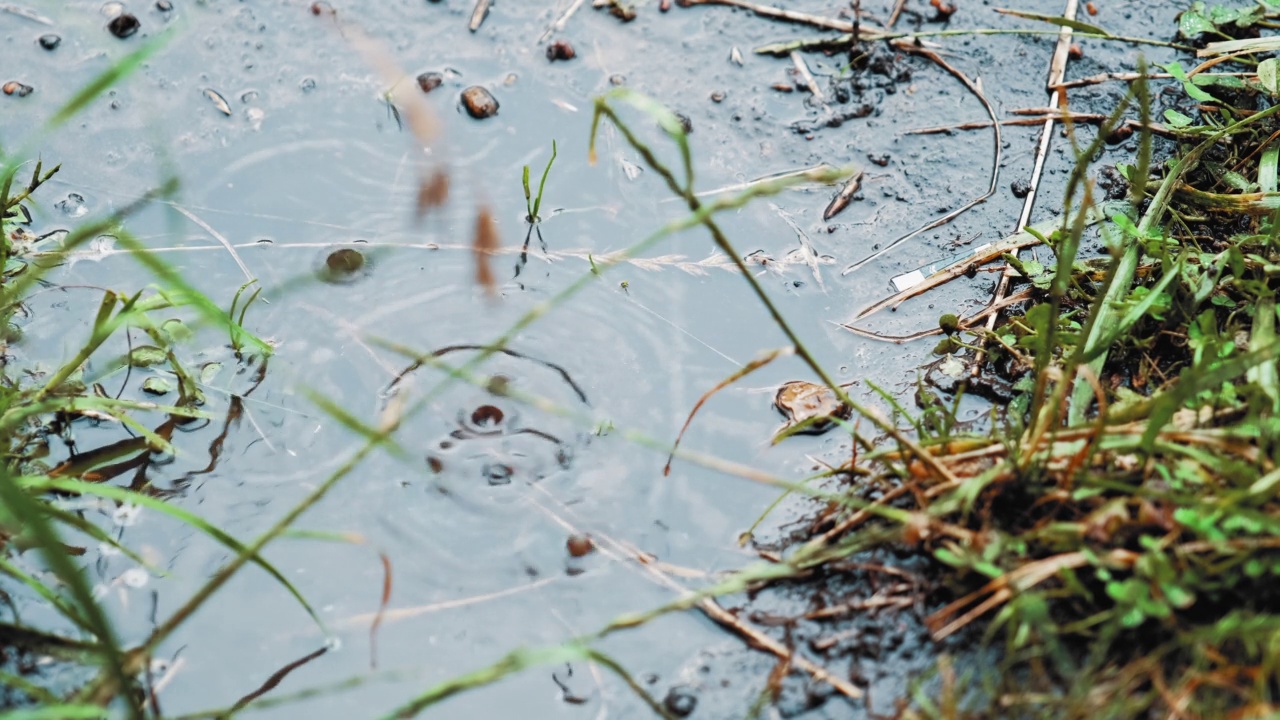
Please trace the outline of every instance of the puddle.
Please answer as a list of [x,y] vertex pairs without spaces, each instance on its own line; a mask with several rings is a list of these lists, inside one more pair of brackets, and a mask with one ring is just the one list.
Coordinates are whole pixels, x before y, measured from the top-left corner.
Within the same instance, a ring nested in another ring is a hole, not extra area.
[[[139,28],[118,40],[98,2],[42,4],[48,23],[4,15],[2,76],[33,89],[0,98],[7,149],[113,60],[168,32],[173,38],[135,75],[39,145],[39,156],[65,165],[33,223],[45,233],[129,204],[173,171],[183,183],[175,199],[148,204],[127,227],[223,306],[250,277],[265,289],[245,323],[279,348],[261,382],[206,332],[189,347],[195,359],[227,365],[208,393],[210,411],[225,412],[240,393],[244,412],[209,463],[220,422],[174,434],[180,457],[146,469],[151,482],[177,489],[173,501],[244,539],[256,536],[351,456],[362,439],[308,401],[303,388],[325,396],[371,427],[397,408],[419,407],[396,436],[403,454],[374,453],[299,522],[299,528],[359,534],[360,546],[283,539],[268,555],[339,631],[341,646],[299,667],[277,692],[323,686],[370,673],[369,623],[383,588],[382,551],[394,567],[393,611],[377,639],[378,672],[334,697],[298,701],[260,713],[270,717],[348,718],[374,715],[438,682],[492,662],[513,647],[552,644],[672,599],[624,552],[570,558],[565,541],[575,533],[619,540],[675,566],[694,569],[689,586],[755,559],[735,542],[777,493],[680,460],[664,479],[664,451],[699,396],[758,355],[787,342],[704,231],[687,231],[590,281],[575,298],[547,312],[476,369],[503,392],[456,382],[437,390],[444,374],[388,349],[393,343],[459,366],[566,287],[684,210],[640,157],[606,124],[595,167],[586,158],[593,98],[622,83],[670,105],[690,122],[698,189],[715,189],[822,163],[860,166],[865,178],[846,209],[828,222],[821,215],[840,187],[805,185],[719,217],[724,232],[818,359],[865,400],[869,382],[908,394],[933,344],[887,345],[837,326],[891,292],[891,278],[1013,231],[1034,157],[1037,127],[1004,128],[996,193],[982,205],[847,275],[842,268],[985,193],[994,162],[991,130],[908,136],[903,130],[985,120],[984,108],[962,84],[930,61],[877,47],[867,58],[806,54],[827,103],[798,88],[790,61],[752,55],[753,47],[818,33],[717,6],[660,11],[648,2],[630,24],[583,5],[558,33],[542,34],[571,4],[496,3],[478,33],[467,31],[471,2],[329,3],[395,57],[415,91],[425,72],[442,137],[425,159],[451,168],[450,203],[414,219],[420,151],[373,73],[330,18],[301,1],[268,4],[127,2]],[[160,698],[171,715],[228,705],[324,643],[303,612],[265,573],[245,571],[163,648],[172,673]],[[698,615],[677,615],[617,636],[603,646],[674,712],[692,717],[740,717],[764,686],[774,663]],[[850,454],[838,432],[769,444],[780,423],[773,400],[782,382],[811,378],[797,358],[782,359],[718,395],[700,412],[683,446],[790,478]],[[121,556],[89,558],[127,640],[145,636],[154,613],[163,618],[226,559],[227,551],[145,510],[120,534],[172,574],[138,589],[118,580],[135,565]],[[432,717],[577,717],[589,711],[641,718],[649,711],[614,677],[577,665],[536,669],[446,703]],[[862,633],[823,657],[872,687],[881,713],[933,657],[920,636],[917,607],[899,613],[808,621],[792,640]],[[950,63],[980,79],[998,113],[1041,105],[1053,34],[958,37],[940,40]],[[64,356],[88,328],[97,296],[70,290],[35,297],[19,351],[26,358]],[[981,273],[875,317],[870,330],[902,335],[933,327],[942,312],[975,311],[987,303],[995,277]],[[151,281],[125,249],[104,235],[57,273],[67,286],[141,287]],[[1153,2],[1102,3],[1098,22],[1117,34],[1173,36],[1175,7]],[[778,708],[785,717],[864,717],[866,712],[794,676]],[[471,239],[478,207],[490,208],[503,244],[491,260],[496,296],[476,287]],[[1134,67],[1133,49],[1086,39],[1070,78]],[[1065,142],[1055,137],[1034,222],[1048,217],[1071,160]],[[527,225],[522,166],[536,178],[558,142],[537,231]],[[945,27],[1025,28],[1031,24],[965,3]],[[494,95],[498,114],[476,121],[460,105],[460,93],[475,85]],[[793,502],[760,534],[767,540],[814,510]],[[926,3],[909,2],[903,26],[942,30]],[[667,163],[679,160],[650,122],[627,114]],[[781,615],[801,600],[780,589],[753,610]],[[575,58],[548,60],[551,39],[571,42]],[[1118,84],[1089,93],[1104,108],[1124,90]],[[555,411],[514,401],[517,392],[543,397]],[[795,10],[825,14],[832,3],[795,2]],[[886,18],[894,3],[870,2],[862,10]],[[1059,13],[1056,3],[1030,2],[1027,11]],[[652,449],[626,439],[623,429],[652,438]],[[86,427],[81,443],[111,434]]]

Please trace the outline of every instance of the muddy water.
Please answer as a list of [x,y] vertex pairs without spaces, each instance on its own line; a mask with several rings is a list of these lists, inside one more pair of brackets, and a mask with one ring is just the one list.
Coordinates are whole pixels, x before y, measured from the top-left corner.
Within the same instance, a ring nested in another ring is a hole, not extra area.
[[[863,398],[869,382],[908,394],[932,342],[895,346],[855,336],[835,325],[889,292],[890,277],[1012,231],[1021,204],[1009,184],[1031,176],[1036,128],[1004,129],[997,193],[977,209],[846,276],[841,268],[986,191],[995,155],[991,131],[908,137],[905,129],[986,119],[982,106],[956,79],[929,61],[877,49],[866,68],[847,69],[848,56],[807,55],[828,101],[770,87],[796,83],[787,60],[753,56],[754,46],[816,33],[719,7],[671,10],[644,3],[632,24],[582,6],[554,36],[574,44],[575,60],[548,63],[544,33],[572,3],[499,3],[474,34],[467,2],[332,3],[338,14],[388,50],[408,75],[440,71],[445,81],[426,97],[443,128],[427,159],[451,168],[452,200],[419,223],[412,217],[420,151],[384,99],[385,88],[332,20],[303,3],[174,2],[172,11],[130,2],[142,29],[124,41],[110,35],[99,3],[34,3],[49,24],[0,13],[0,74],[35,88],[28,97],[0,97],[0,141],[11,152],[79,86],[141,43],[168,38],[142,71],[33,148],[47,161],[65,164],[35,223],[46,231],[126,205],[173,172],[183,183],[174,200],[149,204],[127,227],[222,305],[251,277],[267,288],[246,324],[279,348],[260,384],[213,332],[203,332],[186,347],[190,361],[225,363],[207,391],[216,412],[241,394],[243,413],[210,463],[219,422],[178,434],[179,457],[146,469],[146,480],[173,491],[173,501],[244,539],[260,534],[361,447],[361,438],[306,398],[316,391],[371,425],[391,407],[422,405],[397,434],[401,454],[374,452],[296,526],[358,536],[359,544],[285,538],[268,553],[336,631],[329,652],[293,671],[268,698],[357,678],[340,692],[271,709],[267,717],[374,717],[435,683],[492,662],[513,647],[551,645],[672,599],[633,559],[641,551],[687,571],[674,576],[690,587],[756,558],[736,542],[777,491],[680,461],[666,478],[661,453],[622,437],[626,429],[669,443],[698,396],[783,337],[702,231],[680,233],[636,262],[613,269],[516,336],[482,368],[512,390],[541,395],[577,420],[455,381],[386,349],[389,341],[458,365],[591,268],[590,259],[623,249],[682,212],[661,181],[611,127],[601,131],[599,164],[586,162],[593,97],[621,83],[657,98],[689,118],[699,187],[708,190],[823,162],[864,168],[864,186],[848,209],[828,223],[820,215],[836,188],[804,186],[721,218],[740,255],[758,254],[757,276],[819,360]],[[231,704],[327,642],[293,600],[262,572],[242,572],[166,645],[162,708],[172,715]],[[691,695],[698,717],[740,717],[755,699],[774,663],[699,615],[683,613],[600,643],[656,697]],[[106,590],[125,639],[141,639],[229,556],[200,535],[146,512],[121,520],[113,507],[89,508],[170,574],[140,579],[123,557],[97,556],[88,568]],[[786,357],[714,398],[693,425],[684,446],[793,479],[850,451],[838,432],[768,445],[782,421],[770,405],[782,381],[812,378],[798,360]],[[649,711],[616,679],[585,663],[531,670],[433,709],[433,717],[644,717]],[[31,359],[64,356],[83,336],[98,298],[90,287],[139,288],[150,278],[120,246],[105,239],[54,276],[69,289],[37,295],[19,352]],[[1042,105],[1052,34],[946,38],[941,44],[958,69],[980,79],[997,112]],[[908,614],[857,620],[877,632],[833,662],[869,686],[882,711],[933,663],[916,621]],[[901,335],[930,327],[942,312],[980,309],[994,280],[983,273],[869,322],[876,331]],[[1097,22],[1118,33],[1169,39],[1174,9],[1157,2],[1102,3]],[[491,208],[505,248],[495,259],[496,299],[476,287],[470,243],[478,207]],[[560,147],[528,255],[513,253],[528,233],[520,168],[530,164],[535,180],[555,139]],[[867,710],[801,684],[787,687],[780,708],[788,714],[854,718]],[[1071,77],[1133,68],[1133,49],[1086,40]],[[368,263],[344,283],[312,280],[337,248],[359,248]],[[1059,137],[1050,156],[1038,220],[1050,216],[1071,155]],[[487,87],[501,105],[497,116],[475,121],[458,107],[459,92],[470,84]],[[371,667],[370,621],[383,588],[382,552],[393,568],[393,592]],[[966,2],[949,27],[1032,27]],[[763,526],[762,540],[776,539],[812,508],[796,501]],[[564,544],[573,532],[620,541],[583,558],[570,558]],[[942,30],[925,3],[911,3],[900,25]],[[779,614],[803,610],[804,595],[765,598]],[[1105,108],[1123,89],[1107,86],[1086,96]],[[663,142],[647,119],[628,113],[646,141]],[[81,428],[81,445],[116,437],[107,429]],[[1024,9],[1056,14],[1056,2],[1027,2]],[[862,9],[885,18],[892,3],[872,2]],[[51,32],[62,42],[49,52],[36,39]],[[834,632],[831,625],[808,625],[797,636]],[[824,13],[827,3],[803,2],[796,9]],[[829,592],[857,595],[857,581]]]

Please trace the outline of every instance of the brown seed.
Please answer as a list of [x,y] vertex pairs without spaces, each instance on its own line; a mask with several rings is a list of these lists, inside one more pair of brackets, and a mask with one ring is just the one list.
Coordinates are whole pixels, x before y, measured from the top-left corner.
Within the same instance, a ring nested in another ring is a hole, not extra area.
[[574,534],[569,537],[566,543],[566,548],[571,557],[577,558],[582,557],[592,552],[595,546],[593,542],[589,536],[578,534]]
[[1071,59],[1081,59],[1085,53],[1079,44],[1074,43],[1069,46],[1068,54]]
[[461,100],[468,114],[472,117],[478,119],[484,119],[497,114],[499,107],[499,103],[487,89],[479,86],[471,86],[462,91]]
[[18,97],[25,97],[33,92],[33,88],[18,81],[8,81],[3,86],[3,93],[6,95],[14,95]]
[[570,60],[576,57],[576,52],[569,42],[562,40],[557,40],[548,45],[546,52],[547,58],[552,61],[561,60],[565,61]]
[[122,39],[128,38],[137,32],[140,27],[140,21],[132,14],[125,13],[117,16],[108,23],[107,29],[116,37]]
[[1094,2],[1086,2],[1086,10],[1090,16],[1096,16],[1098,13],[1098,9]]
[[310,7],[311,13],[316,16],[325,15],[334,15],[335,11],[329,3],[325,2],[313,2]]
[[790,93],[794,92],[794,88],[792,85],[784,83],[776,83],[770,86],[772,89],[779,92]]
[[438,72],[425,72],[417,76],[417,82],[419,86],[424,93],[428,93],[440,86],[443,82],[443,75]]
[[433,456],[427,456],[427,463],[432,472],[437,474],[443,471],[444,467],[443,462],[440,458]]

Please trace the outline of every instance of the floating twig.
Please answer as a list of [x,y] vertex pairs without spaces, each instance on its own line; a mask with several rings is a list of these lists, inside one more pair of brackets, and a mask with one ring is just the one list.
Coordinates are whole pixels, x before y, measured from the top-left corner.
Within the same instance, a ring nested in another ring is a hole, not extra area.
[[797,73],[803,83],[809,90],[817,102],[825,104],[825,97],[820,87],[808,67],[802,56],[797,52],[793,51],[790,56]]
[[477,0],[472,12],[468,26],[470,31],[474,33],[478,30],[488,15],[492,0]]
[[[1078,8],[1078,0],[1067,0],[1063,15],[1064,22],[1051,61],[1047,86],[1053,86],[1062,82],[1070,52],[1071,37]],[[1044,122],[1028,190],[1015,230],[1021,230],[1029,221],[1051,140],[1055,119],[1051,116]],[[1008,291],[1011,280],[1010,274],[1006,272],[1000,278],[993,294],[992,304],[998,304]],[[1065,106],[1065,91],[1054,89],[1050,95],[1049,106],[1054,107]],[[984,354],[981,350],[976,353],[971,372],[976,376],[981,365]],[[986,319],[987,332],[993,332],[998,315],[992,314]],[[1017,248],[1010,253],[1013,258],[1017,258]]]
[[580,8],[585,2],[585,0],[575,0],[547,29],[539,38],[538,42],[543,43],[556,33],[562,31],[566,26],[568,21]]
[[743,0],[683,0],[683,6],[704,5],[723,5],[745,9],[765,17],[853,34],[856,30],[862,39],[880,39],[884,34],[877,31],[856,28],[854,23],[847,21],[761,5]]
[[858,170],[849,178],[825,209],[822,216],[823,220],[829,220],[846,208],[859,189],[864,175],[863,171]]

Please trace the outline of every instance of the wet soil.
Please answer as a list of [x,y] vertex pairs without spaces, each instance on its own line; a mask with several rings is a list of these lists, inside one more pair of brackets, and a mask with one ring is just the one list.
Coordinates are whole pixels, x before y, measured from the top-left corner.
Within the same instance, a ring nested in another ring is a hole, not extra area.
[[[65,165],[32,225],[40,234],[127,205],[173,171],[183,182],[178,198],[149,205],[128,228],[223,305],[250,276],[266,288],[247,325],[279,347],[262,381],[212,332],[201,332],[187,347],[192,361],[226,364],[208,386],[209,410],[226,411],[237,396],[243,415],[213,453],[220,422],[175,432],[180,455],[144,469],[145,481],[172,490],[172,500],[244,539],[258,535],[357,449],[362,439],[305,399],[307,387],[373,424],[392,402],[424,403],[398,435],[410,460],[375,454],[300,522],[303,528],[358,533],[362,546],[283,540],[268,553],[338,632],[341,641],[288,676],[278,694],[364,678],[342,692],[261,712],[268,717],[352,718],[377,715],[435,683],[489,663],[514,647],[553,644],[673,597],[618,552],[569,553],[569,537],[616,538],[690,573],[690,587],[758,558],[736,542],[777,491],[681,462],[663,478],[663,455],[622,438],[621,428],[670,442],[698,396],[783,338],[703,232],[689,231],[609,274],[522,332],[483,371],[596,421],[585,425],[464,383],[437,388],[443,374],[384,349],[379,338],[460,363],[604,257],[683,213],[639,156],[606,127],[595,167],[586,162],[592,98],[622,83],[666,103],[689,120],[699,188],[709,190],[819,163],[860,165],[866,176],[848,208],[828,222],[820,216],[839,187],[805,186],[723,217],[722,226],[820,361],[867,403],[870,381],[908,398],[933,342],[892,345],[853,335],[837,325],[891,291],[890,278],[1013,231],[1033,165],[1037,128],[1004,128],[996,193],[981,206],[846,276],[840,269],[986,191],[994,159],[991,130],[918,136],[904,130],[986,119],[981,103],[937,64],[877,44],[855,54],[805,54],[826,101],[801,88],[789,60],[753,55],[759,44],[822,34],[722,7],[673,8],[641,3],[633,23],[583,5],[557,32],[547,30],[572,3],[497,3],[476,33],[468,31],[472,3],[403,1],[330,6],[387,49],[439,117],[443,137],[428,153],[452,172],[450,204],[415,220],[417,148],[385,94],[386,84],[364,64],[332,19],[304,2],[127,4],[139,25],[131,34],[92,1],[41,5],[49,23],[0,13],[0,76],[34,89],[0,98],[0,143]],[[870,690],[870,703],[850,703],[796,674],[783,683],[777,712],[786,717],[843,718],[888,711],[934,663],[918,603],[809,618],[819,597],[828,608],[877,596],[880,579],[860,569],[724,602],[743,617]],[[229,704],[326,642],[289,597],[264,573],[244,571],[166,645],[165,711],[174,714]],[[703,718],[742,717],[777,664],[699,614],[664,617],[601,644],[672,710]],[[226,550],[159,516],[90,503],[82,507],[171,574],[139,578],[131,560],[90,548],[87,567],[108,598],[125,641],[140,638],[228,557]],[[811,378],[797,359],[776,362],[714,398],[700,414],[683,446],[791,478],[849,456],[849,440],[835,432],[769,444],[779,422],[771,403],[783,381]],[[940,38],[945,58],[982,85],[998,113],[1045,104],[1044,82],[1055,36],[1040,26],[967,2],[943,24],[926,3],[911,1],[899,23],[904,28],[1028,28],[1045,33]],[[616,678],[580,664],[534,670],[448,701],[432,717],[647,717],[649,712]],[[142,287],[150,277],[107,237],[62,267],[53,279],[69,289],[36,295],[16,354],[29,362],[67,356],[87,331],[101,286]],[[996,276],[980,273],[875,317],[870,329],[899,335],[933,327],[943,312],[975,311],[987,301]],[[162,37],[168,42],[138,75],[107,93],[61,131],[22,146],[75,90],[129,51]],[[1116,34],[1172,39],[1176,3],[1100,1],[1097,22]],[[470,240],[477,207],[491,208],[505,249],[495,260],[496,299],[475,285]],[[1135,47],[1084,39],[1068,78],[1135,68]],[[558,142],[539,227],[527,244],[521,167],[543,165]],[[1055,137],[1032,222],[1051,217],[1073,157],[1068,142]],[[817,510],[790,500],[756,534],[761,547],[778,547]],[[371,672],[370,622],[384,583],[379,551],[393,563],[394,589]],[[1106,112],[1125,90],[1115,83],[1072,92],[1072,109]],[[489,92],[501,112],[477,121],[461,104],[464,88]],[[118,439],[113,428],[78,426],[79,446]],[[1100,164],[1132,156],[1137,139],[1110,147]],[[836,4],[807,0],[793,9],[828,14]],[[984,400],[964,404],[962,421],[983,416]],[[892,2],[862,3],[863,11],[884,19]],[[915,574],[911,559],[867,558]],[[662,142],[656,129],[632,115],[646,140]],[[1057,3],[1035,1],[1022,9],[1058,14]],[[337,263],[341,282],[313,280]],[[141,394],[142,372],[125,389]]]

